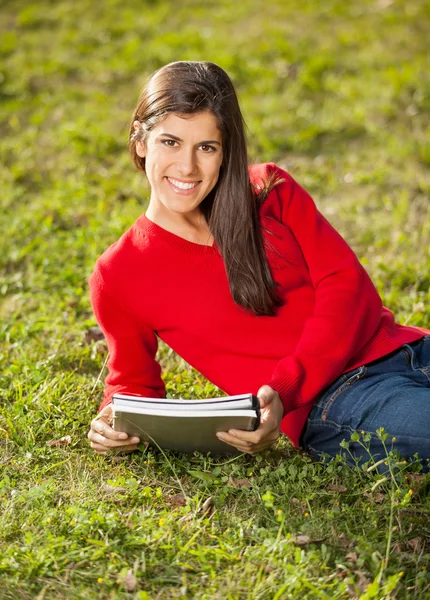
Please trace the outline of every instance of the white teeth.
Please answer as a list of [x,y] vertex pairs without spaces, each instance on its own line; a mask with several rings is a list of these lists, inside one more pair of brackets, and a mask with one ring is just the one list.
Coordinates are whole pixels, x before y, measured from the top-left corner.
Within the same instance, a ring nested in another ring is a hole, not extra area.
[[172,179],[168,177],[168,180],[176,187],[180,189],[187,190],[191,189],[197,186],[199,182],[193,183],[184,183],[177,180]]

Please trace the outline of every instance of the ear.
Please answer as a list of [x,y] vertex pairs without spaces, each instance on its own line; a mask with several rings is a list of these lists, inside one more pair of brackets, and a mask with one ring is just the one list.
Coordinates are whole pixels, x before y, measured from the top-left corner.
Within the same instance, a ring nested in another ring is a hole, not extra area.
[[[137,141],[136,144],[136,151],[137,155],[141,158],[144,158],[146,154],[146,149],[144,141]],[[136,132],[138,130],[141,128],[141,123],[137,120],[133,121],[133,126]]]

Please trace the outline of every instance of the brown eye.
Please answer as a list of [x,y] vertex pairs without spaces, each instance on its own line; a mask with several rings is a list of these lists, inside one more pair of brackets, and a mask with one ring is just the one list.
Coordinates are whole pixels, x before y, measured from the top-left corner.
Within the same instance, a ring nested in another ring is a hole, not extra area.
[[210,153],[215,151],[216,149],[212,146],[204,144],[201,147],[205,154],[206,153]]
[[178,143],[174,140],[172,140],[166,139],[168,140],[163,140],[162,143],[168,147],[171,148],[175,147],[174,145]]

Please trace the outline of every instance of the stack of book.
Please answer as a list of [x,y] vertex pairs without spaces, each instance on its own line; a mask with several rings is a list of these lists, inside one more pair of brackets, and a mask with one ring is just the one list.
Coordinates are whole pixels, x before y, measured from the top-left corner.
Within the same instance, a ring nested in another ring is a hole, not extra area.
[[218,439],[216,433],[236,429],[252,431],[258,428],[260,421],[260,410],[259,399],[251,394],[246,394],[200,400],[168,399],[157,399],[117,393],[112,398],[114,420],[113,425],[114,429],[138,436],[141,440],[162,448],[186,453],[199,452],[217,454],[240,454],[238,450]]

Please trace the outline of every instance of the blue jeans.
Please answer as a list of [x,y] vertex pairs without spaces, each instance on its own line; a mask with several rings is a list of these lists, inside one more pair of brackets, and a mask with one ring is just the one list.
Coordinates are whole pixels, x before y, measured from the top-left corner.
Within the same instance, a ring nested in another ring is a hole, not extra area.
[[[403,458],[411,459],[416,452],[423,459],[430,459],[430,334],[412,343],[406,344],[395,351],[377,360],[359,367],[341,376],[319,394],[309,416],[301,437],[301,444],[305,450],[315,458],[322,459],[326,455],[333,456],[343,453],[351,461],[350,453],[360,461],[371,459],[368,451],[358,442],[350,441],[351,434],[356,431],[362,436],[362,432],[371,434],[371,439],[368,443],[369,450],[375,461],[385,458],[386,452],[381,441],[375,434],[377,429],[383,427],[389,436],[385,443],[388,449],[398,450]],[[349,451],[344,451],[340,445],[343,439],[349,442]],[[424,470],[429,471],[429,461],[423,460]]]

